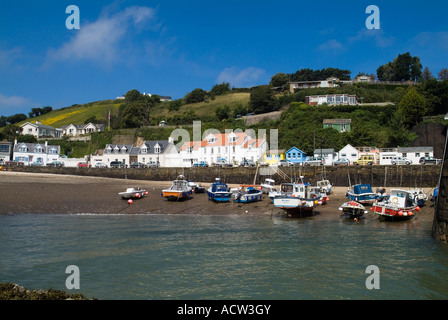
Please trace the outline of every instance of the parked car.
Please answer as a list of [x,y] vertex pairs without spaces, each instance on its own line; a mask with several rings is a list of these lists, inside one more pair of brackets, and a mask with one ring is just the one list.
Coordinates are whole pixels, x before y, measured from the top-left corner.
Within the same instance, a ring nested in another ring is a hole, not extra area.
[[105,163],[101,162],[96,162],[94,166],[96,168],[106,168],[107,166]]
[[289,162],[286,160],[281,160],[277,162],[277,166],[293,166],[294,164],[290,162]]
[[125,168],[126,166],[124,162],[118,161],[114,161],[110,162],[110,167],[113,168]]
[[157,161],[151,161],[149,162],[148,162],[146,166],[149,168],[152,167],[159,167],[160,165],[161,164]]
[[341,158],[337,159],[337,160],[333,162],[333,165],[338,166],[343,166],[350,165],[350,160],[346,158]]
[[405,157],[395,157],[391,159],[391,164],[393,165],[397,165],[404,164],[408,165],[412,164],[412,160],[409,159]]
[[146,165],[144,163],[138,162],[133,162],[130,166],[130,168],[146,168]]
[[80,168],[89,168],[92,166],[86,162],[78,162],[77,167]]
[[419,161],[420,164],[439,164],[443,161],[441,159],[437,159],[431,156],[426,156],[428,157],[421,157]]
[[205,161],[200,161],[195,163],[194,162],[193,167],[207,167],[209,166],[207,162]]
[[36,161],[31,163],[28,165],[33,166],[38,166],[42,167],[43,165],[43,163],[39,161]]
[[48,165],[46,166],[51,167],[62,167],[64,166],[64,162],[58,161],[54,161],[46,164]]
[[233,164],[229,162],[224,158],[218,158],[214,164],[213,165],[217,167],[232,167],[233,165]]
[[321,157],[309,157],[304,163],[305,166],[318,165],[324,165],[325,163],[325,159]]
[[371,154],[365,154],[367,155],[362,155],[356,160],[352,162],[356,165],[373,165],[375,162],[374,156]]
[[255,162],[253,160],[247,159],[245,159],[241,161],[239,165],[241,166],[248,167],[252,167],[256,166]]

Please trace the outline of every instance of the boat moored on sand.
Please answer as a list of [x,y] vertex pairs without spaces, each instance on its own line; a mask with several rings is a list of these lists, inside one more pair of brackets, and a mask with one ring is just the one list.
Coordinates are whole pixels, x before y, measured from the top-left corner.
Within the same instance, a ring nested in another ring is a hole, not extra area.
[[218,202],[228,202],[233,194],[229,191],[227,184],[220,181],[220,178],[216,178],[215,181],[210,186],[207,190],[208,199],[211,200]]
[[357,220],[361,218],[367,211],[363,205],[355,201],[350,201],[343,203],[339,208],[340,211],[342,211],[343,215],[351,219]]
[[415,212],[420,211],[420,207],[417,204],[413,193],[407,190],[395,189],[391,189],[390,195],[389,199],[383,201],[379,201],[375,202],[371,208],[371,210],[379,215],[381,219],[390,220],[392,221],[407,220],[411,219],[415,217]]
[[349,200],[353,200],[360,203],[364,205],[367,204],[372,204],[376,201],[377,195],[373,192],[370,184],[357,184],[350,188],[346,194],[346,195]]
[[320,197],[312,193],[311,193],[309,184],[299,183],[283,183],[280,187],[280,194],[274,196],[273,200],[274,206],[281,209],[285,211],[288,217],[311,215],[313,211],[318,204]]
[[261,201],[262,199],[262,191],[252,187],[242,187],[235,193],[233,193],[234,201],[234,202],[241,203],[248,203],[252,202]]
[[126,191],[118,193],[122,199],[138,199],[142,198],[146,195],[148,195],[148,191],[138,188],[127,188]]
[[178,200],[187,199],[191,197],[192,193],[193,193],[192,188],[189,183],[182,174],[177,179],[173,181],[171,187],[167,189],[163,189],[162,192],[162,197],[167,198],[167,200]]

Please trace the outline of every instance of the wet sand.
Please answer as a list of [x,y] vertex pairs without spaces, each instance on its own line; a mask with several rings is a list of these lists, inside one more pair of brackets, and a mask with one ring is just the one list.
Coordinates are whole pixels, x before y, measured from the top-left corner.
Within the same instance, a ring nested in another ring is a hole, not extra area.
[[[132,180],[49,174],[41,174],[0,171],[0,214],[17,214],[22,213],[45,214],[77,214],[81,213],[100,214],[210,214],[284,215],[283,211],[274,207],[268,196],[264,195],[262,201],[246,204],[239,204],[232,201],[225,203],[216,203],[208,200],[206,193],[194,194],[191,199],[182,201],[168,201],[160,196],[162,189],[171,186],[171,182]],[[313,215],[323,219],[341,219],[340,215],[339,206],[347,201],[346,194],[348,187],[335,187],[326,205],[317,206]],[[135,201],[130,205],[117,194],[123,191],[128,187],[139,187],[146,190],[150,193],[143,198]],[[433,220],[434,208],[429,200],[417,215],[418,220]],[[378,216],[370,212],[363,217],[367,219],[377,219]],[[211,182],[201,182],[202,185],[208,188]],[[429,196],[431,189],[425,188],[425,192]]]

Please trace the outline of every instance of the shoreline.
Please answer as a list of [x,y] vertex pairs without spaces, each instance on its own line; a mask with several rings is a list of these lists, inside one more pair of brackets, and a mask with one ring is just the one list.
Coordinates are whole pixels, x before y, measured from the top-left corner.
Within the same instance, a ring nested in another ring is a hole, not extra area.
[[[236,214],[259,215],[280,215],[284,213],[281,209],[275,208],[267,195],[263,195],[263,200],[254,203],[242,204],[231,201],[227,203],[217,203],[210,201],[205,193],[193,195],[192,199],[175,202],[169,201],[160,196],[162,189],[171,186],[171,181],[153,181],[84,176],[0,171],[0,199],[2,203],[0,207],[0,215],[24,214],[182,214],[225,215]],[[349,187],[334,187],[326,205],[317,206],[314,216],[320,219],[340,219],[339,205],[347,201],[345,194]],[[117,194],[124,191],[127,187],[139,187],[146,190],[150,193],[143,198],[135,201],[130,205]],[[434,214],[434,209],[429,199],[416,218],[433,220]],[[365,219],[376,219],[377,215],[371,214],[370,209]],[[432,190],[431,188],[423,188],[428,196]],[[201,185],[208,187],[211,182],[202,182]],[[228,184],[231,188],[239,184]]]

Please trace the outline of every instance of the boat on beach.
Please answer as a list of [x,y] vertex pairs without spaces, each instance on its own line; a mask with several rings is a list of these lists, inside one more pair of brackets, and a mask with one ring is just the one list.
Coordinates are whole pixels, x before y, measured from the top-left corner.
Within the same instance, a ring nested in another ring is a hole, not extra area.
[[276,189],[274,185],[275,181],[273,179],[267,178],[266,178],[264,182],[260,185],[261,187],[261,189],[264,194],[268,194],[273,191],[276,191]]
[[349,200],[353,200],[360,203],[364,205],[367,204],[372,204],[376,201],[377,195],[373,192],[370,184],[357,184],[350,188],[346,194],[346,195]]
[[193,192],[192,188],[189,183],[182,174],[177,179],[173,181],[171,187],[167,189],[163,189],[162,192],[161,196],[168,199],[166,200],[181,200],[190,198]]
[[411,219],[415,217],[415,212],[420,211],[420,207],[416,203],[414,194],[408,190],[396,189],[391,189],[390,195],[389,199],[381,201],[376,201],[371,208],[371,210],[379,215],[381,219],[393,221],[407,220]]
[[332,192],[332,186],[329,180],[319,180],[321,181],[317,181],[317,186],[324,192],[328,195]]
[[227,184],[220,181],[220,178],[216,178],[215,181],[210,186],[207,190],[208,199],[211,200],[218,202],[228,202],[232,196],[232,192],[230,192],[228,187]]
[[251,187],[242,187],[235,193],[233,193],[234,201],[234,202],[241,203],[248,203],[252,202],[261,201],[262,199],[262,191],[258,189]]
[[284,183],[280,185],[280,194],[275,196],[273,199],[274,206],[281,209],[285,211],[288,217],[295,217],[300,216],[311,215],[313,211],[318,204],[320,197],[310,192],[310,188],[309,184],[301,183]]
[[139,188],[135,188],[131,187],[132,188],[127,188],[126,191],[118,193],[122,199],[127,199],[125,200],[132,199],[138,199],[142,198],[146,195],[148,195],[148,191]]
[[361,218],[367,211],[363,205],[355,201],[350,201],[343,203],[339,208],[340,211],[342,211],[343,215],[351,219],[357,220]]
[[428,197],[422,188],[414,188],[409,190],[414,196],[415,201],[417,205],[421,207],[425,205],[425,204],[428,199]]
[[188,182],[190,187],[191,187],[194,193],[204,193],[206,192],[206,188],[203,186],[194,182],[195,181],[189,180]]

